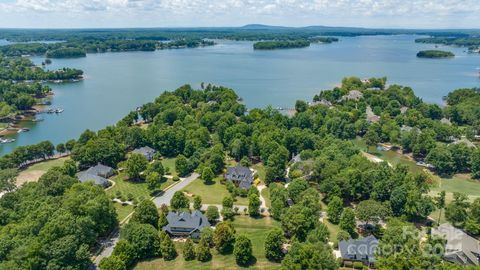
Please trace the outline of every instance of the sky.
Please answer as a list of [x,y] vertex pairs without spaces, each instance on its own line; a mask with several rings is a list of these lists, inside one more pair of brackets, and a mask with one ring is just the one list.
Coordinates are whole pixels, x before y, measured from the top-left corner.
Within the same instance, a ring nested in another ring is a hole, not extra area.
[[219,26],[240,26],[253,23],[288,26],[304,26],[315,25],[383,28],[480,28],[480,0],[0,0],[0,28],[93,28],[138,27],[196,27]]

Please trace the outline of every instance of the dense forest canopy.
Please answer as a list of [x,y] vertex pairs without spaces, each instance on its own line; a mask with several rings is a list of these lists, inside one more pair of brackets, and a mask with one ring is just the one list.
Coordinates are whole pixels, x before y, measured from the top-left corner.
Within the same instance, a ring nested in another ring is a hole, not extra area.
[[[409,87],[387,84],[387,78],[362,79],[350,77],[344,79],[340,87],[323,91],[314,97],[313,102],[296,101],[296,114],[290,117],[270,107],[247,110],[233,90],[222,86],[203,85],[199,91],[186,84],[172,92],[165,92],[153,101],[128,114],[116,124],[95,132],[87,130],[77,139],[64,144],[71,155],[76,171],[100,163],[115,167],[126,160],[128,151],[144,146],[153,147],[162,157],[176,157],[176,169],[181,177],[194,171],[220,175],[225,168],[227,156],[246,164],[261,162],[265,165],[265,182],[269,187],[272,204],[270,212],[280,223],[284,233],[293,240],[293,247],[282,262],[283,268],[290,269],[299,264],[308,267],[310,261],[304,256],[324,256],[322,261],[331,269],[337,268],[322,232],[324,225],[319,222],[321,196],[329,205],[349,203],[356,204],[355,214],[360,221],[375,224],[381,219],[391,218],[393,223],[385,232],[384,243],[388,243],[396,233],[396,223],[424,221],[436,207],[435,200],[429,194],[431,180],[427,174],[410,172],[407,166],[390,167],[387,163],[371,163],[351,141],[360,135],[372,147],[381,142],[395,144],[415,157],[432,163],[440,173],[471,172],[473,176],[480,174],[480,152],[462,143],[452,145],[452,141],[464,136],[473,137],[478,134],[479,125],[465,108],[473,105],[468,102],[479,97],[478,89],[460,89],[448,95],[446,108],[423,102]],[[104,235],[116,225],[113,206],[100,188],[78,182],[65,164],[63,168],[54,168],[41,178],[38,183],[31,183],[5,195],[0,200],[0,269],[27,269],[30,263],[52,269],[85,269],[88,264],[88,252],[97,237]],[[132,223],[123,233],[126,241],[137,246],[138,258],[143,259],[158,255],[158,249],[151,249],[160,243],[154,226]],[[45,158],[54,154],[54,146],[47,141],[36,145],[21,147],[0,159],[0,167],[5,170],[17,168],[29,160]],[[436,257],[420,253],[408,254],[410,260],[399,262],[385,254],[379,254],[379,269],[410,269],[412,262],[433,265],[438,269],[454,269]],[[274,183],[286,179],[286,165],[295,154],[300,154],[301,162],[292,167],[292,180],[288,187]],[[140,247],[136,240],[143,231],[153,244]],[[472,233],[479,233],[480,220],[473,217],[468,220]],[[342,224],[347,237],[356,237],[354,228]],[[452,124],[441,120],[453,111],[459,118],[451,117]],[[412,239],[409,244],[421,247],[419,240]],[[287,207],[287,199],[292,199],[293,206]],[[391,268],[394,263],[406,266],[398,268]]]

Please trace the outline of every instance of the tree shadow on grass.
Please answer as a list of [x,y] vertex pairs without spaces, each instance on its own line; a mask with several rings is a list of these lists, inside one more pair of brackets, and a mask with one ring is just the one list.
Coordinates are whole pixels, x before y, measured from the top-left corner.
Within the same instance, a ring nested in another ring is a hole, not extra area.
[[241,268],[248,268],[256,264],[257,260],[256,257],[255,257],[252,255],[249,261],[245,264],[241,264],[237,263],[237,265]]

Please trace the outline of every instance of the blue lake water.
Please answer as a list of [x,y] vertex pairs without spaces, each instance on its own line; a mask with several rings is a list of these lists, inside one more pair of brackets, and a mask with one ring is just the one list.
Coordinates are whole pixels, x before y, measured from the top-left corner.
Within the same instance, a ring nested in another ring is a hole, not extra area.
[[[322,89],[329,89],[339,83],[343,77],[355,75],[364,78],[378,76],[387,76],[390,84],[396,83],[411,86],[420,97],[429,102],[441,103],[442,97],[452,90],[465,87],[480,87],[480,80],[477,69],[480,65],[480,54],[466,54],[465,48],[438,47],[456,53],[455,59],[417,59],[416,54],[419,50],[434,49],[435,45],[414,43],[415,36],[399,35],[401,36],[369,36],[346,38],[342,37],[338,43],[328,44],[315,44],[308,48],[267,51],[253,51],[251,42],[218,41],[218,45],[210,47],[192,49],[164,50],[152,52],[137,52],[90,54],[85,58],[73,59],[54,59],[49,68],[73,67],[83,69],[87,78],[83,82],[57,85],[51,85],[55,93],[52,106],[65,108],[64,113],[57,115],[43,115],[45,121],[30,126],[31,132],[15,135],[16,142],[0,146],[0,154],[8,153],[16,146],[37,143],[43,140],[49,140],[56,144],[79,136],[86,128],[96,130],[115,123],[134,108],[152,100],[166,90],[172,90],[187,83],[197,87],[203,82],[231,87],[241,96],[248,107],[263,107],[267,105],[291,107],[297,99],[309,100]],[[43,59],[37,56],[33,61],[40,63]]]

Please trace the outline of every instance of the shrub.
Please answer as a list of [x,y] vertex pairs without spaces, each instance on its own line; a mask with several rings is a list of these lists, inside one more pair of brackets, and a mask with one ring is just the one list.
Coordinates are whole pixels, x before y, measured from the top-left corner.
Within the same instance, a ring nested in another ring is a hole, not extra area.
[[363,265],[362,262],[353,262],[353,268],[356,269],[363,269]]

